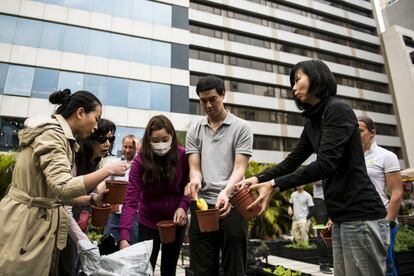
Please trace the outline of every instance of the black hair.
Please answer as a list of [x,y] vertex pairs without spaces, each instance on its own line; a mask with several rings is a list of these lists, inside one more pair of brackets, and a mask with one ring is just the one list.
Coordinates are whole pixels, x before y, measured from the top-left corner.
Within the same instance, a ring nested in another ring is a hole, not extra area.
[[369,132],[374,133],[376,129],[374,121],[369,117],[367,116],[359,116],[357,119],[365,124],[367,129],[368,129]]
[[224,82],[222,79],[215,76],[209,75],[211,76],[206,76],[200,77],[197,83],[196,88],[196,92],[198,96],[200,94],[199,93],[213,89],[216,89],[217,93],[221,96],[224,96],[225,92]]
[[[111,121],[106,119],[101,119],[98,123],[98,127],[96,131],[92,135],[87,138],[83,139],[79,141],[80,147],[79,151],[77,152],[75,160],[76,160],[77,175],[83,175],[88,174],[95,171],[97,166],[102,159],[99,157],[93,160],[92,159],[94,153],[93,148],[94,143],[99,143],[93,138],[100,136],[106,136],[110,131],[115,137],[116,128],[115,124]],[[113,146],[112,142],[108,151],[108,155],[113,156],[112,152]]]
[[66,119],[71,116],[75,112],[76,112],[78,108],[84,108],[85,112],[88,113],[94,111],[97,105],[103,106],[102,105],[99,99],[94,95],[90,92],[82,90],[76,92],[72,94],[71,93],[70,89],[65,89],[62,91],[57,91],[50,94],[49,99],[50,103],[59,105],[55,113],[62,115]]
[[[290,80],[291,88],[293,89],[295,82],[297,71],[300,70],[309,77],[309,82],[308,93],[316,97],[321,100],[323,100],[329,97],[336,95],[337,91],[337,86],[335,78],[330,70],[327,65],[323,62],[319,60],[309,60],[300,62],[293,66],[290,73]],[[309,104],[303,103],[295,97],[295,102],[298,108],[302,110],[309,108],[310,106]]]

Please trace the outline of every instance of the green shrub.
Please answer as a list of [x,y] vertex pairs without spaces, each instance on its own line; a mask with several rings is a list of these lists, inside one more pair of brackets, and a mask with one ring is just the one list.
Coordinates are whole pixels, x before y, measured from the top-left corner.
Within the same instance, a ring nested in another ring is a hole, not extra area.
[[413,228],[406,225],[400,225],[397,234],[395,242],[395,246],[394,248],[395,252],[401,252],[414,250],[414,230]]
[[11,182],[13,169],[17,158],[17,154],[15,153],[0,153],[0,200],[3,198]]
[[311,244],[307,241],[295,241],[290,244],[285,246],[286,248],[301,249],[314,249],[318,248],[315,246],[317,245]]

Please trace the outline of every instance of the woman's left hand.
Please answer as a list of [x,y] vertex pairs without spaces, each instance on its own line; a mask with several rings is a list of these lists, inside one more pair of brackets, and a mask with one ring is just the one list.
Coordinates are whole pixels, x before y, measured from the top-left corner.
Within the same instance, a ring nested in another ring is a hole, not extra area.
[[103,201],[103,197],[109,192],[109,189],[105,189],[105,190],[97,194],[93,195],[93,198],[95,203],[97,207],[101,207],[106,203]]
[[185,225],[187,222],[187,216],[186,211],[182,208],[180,207],[175,211],[173,219],[174,223],[178,224],[179,225]]

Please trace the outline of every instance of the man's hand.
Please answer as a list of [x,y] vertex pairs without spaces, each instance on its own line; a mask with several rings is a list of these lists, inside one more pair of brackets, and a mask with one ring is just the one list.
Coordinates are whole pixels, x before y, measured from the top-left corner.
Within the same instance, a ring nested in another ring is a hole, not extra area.
[[[247,207],[248,210],[252,209],[258,206],[257,208],[261,207],[261,210],[258,215],[260,215],[266,211],[268,207],[270,201],[274,194],[276,193],[272,186],[271,182],[262,182],[264,183],[255,184],[251,184],[249,188],[249,190],[256,190],[260,193],[259,194],[258,198],[251,204]],[[247,184],[257,181],[257,180],[256,176],[251,178],[247,179],[248,180]],[[249,180],[253,178],[255,179],[251,180]],[[243,182],[247,180],[242,181]]]
[[184,226],[187,222],[187,217],[186,213],[184,209],[180,207],[180,208],[177,209],[174,214],[173,221],[175,223],[182,226],[183,224]]
[[252,177],[251,177],[247,179],[245,179],[235,184],[235,185],[238,189],[242,189],[246,187],[250,187],[251,185],[258,184],[258,178],[254,176]]
[[222,218],[226,216],[227,216],[231,209],[230,206],[229,200],[226,189],[225,189],[221,191],[217,197],[217,199],[215,207],[219,209],[221,219]]
[[93,195],[91,196],[93,196],[93,200],[95,203],[97,207],[101,207],[103,206],[105,202],[104,203],[103,198],[109,191],[109,189],[105,189],[105,190],[97,194]]
[[201,188],[201,181],[199,180],[191,180],[186,186],[184,190],[184,194],[192,199],[197,199],[198,197],[198,193]]
[[289,216],[293,216],[293,210],[291,206],[289,206],[287,212],[288,210],[288,214]]

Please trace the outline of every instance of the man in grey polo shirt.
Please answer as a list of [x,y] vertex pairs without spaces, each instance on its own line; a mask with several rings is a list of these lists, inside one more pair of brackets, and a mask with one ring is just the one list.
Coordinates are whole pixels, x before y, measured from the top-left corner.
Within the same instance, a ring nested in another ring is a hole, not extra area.
[[207,116],[191,127],[187,134],[186,145],[190,168],[190,181],[186,187],[185,194],[193,198],[197,196],[206,200],[210,208],[217,207],[220,211],[220,227],[218,232],[208,233],[200,233],[195,213],[196,206],[193,201],[190,209],[192,213],[189,233],[190,243],[190,265],[194,275],[201,276],[219,275],[220,249],[222,253],[222,262],[225,275],[245,275],[246,265],[247,231],[247,223],[235,209],[230,207],[228,199],[235,189],[234,184],[243,179],[252,151],[253,136],[248,123],[225,110],[223,102],[225,94],[224,83],[221,79],[213,76],[199,78],[196,90]]

